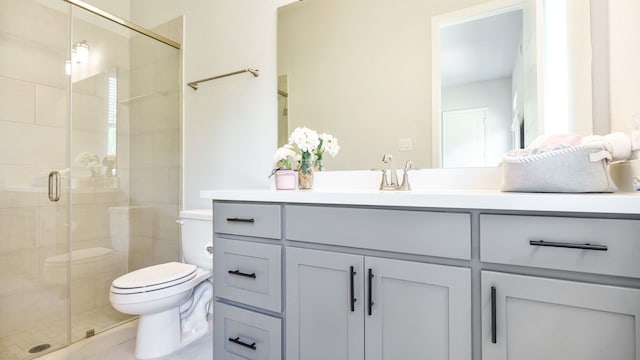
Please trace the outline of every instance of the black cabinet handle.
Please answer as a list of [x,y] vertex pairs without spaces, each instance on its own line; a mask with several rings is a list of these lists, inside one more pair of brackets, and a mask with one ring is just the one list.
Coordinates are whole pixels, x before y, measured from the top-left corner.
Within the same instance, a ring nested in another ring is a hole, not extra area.
[[353,266],[351,266],[350,269],[350,311],[353,312],[355,311],[355,304],[357,300],[355,297],[354,288],[354,280],[356,273]]
[[372,314],[372,308],[374,304],[372,296],[372,287],[373,281],[372,281],[374,276],[371,268],[369,268],[368,271],[368,315],[371,316]]
[[240,337],[232,338],[231,337],[227,340],[231,342],[253,350],[257,350],[256,343],[254,342],[251,344],[246,343],[238,339]]
[[229,222],[237,222],[250,223],[254,223],[255,221],[255,219],[251,218],[227,218],[226,221]]
[[491,340],[493,344],[497,344],[497,322],[496,315],[497,317],[496,310],[496,287],[492,285],[491,290]]
[[239,271],[241,270],[229,270],[228,273],[234,275],[246,277],[255,279],[256,277],[255,271],[254,273],[244,273]]
[[607,251],[609,248],[605,245],[596,245],[588,243],[583,244],[575,243],[558,242],[554,242],[539,240],[530,240],[529,243],[532,246],[557,247],[563,248],[580,249],[586,250]]

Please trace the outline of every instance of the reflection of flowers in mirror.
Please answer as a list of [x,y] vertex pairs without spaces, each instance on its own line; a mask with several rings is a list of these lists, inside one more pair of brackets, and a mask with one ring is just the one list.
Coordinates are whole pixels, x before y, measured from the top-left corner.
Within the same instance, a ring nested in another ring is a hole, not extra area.
[[323,153],[328,152],[332,157],[336,156],[340,148],[337,139],[331,135],[326,133],[319,134],[320,144],[317,146],[315,156],[316,154],[316,158],[315,162],[317,170],[324,170],[323,157]]

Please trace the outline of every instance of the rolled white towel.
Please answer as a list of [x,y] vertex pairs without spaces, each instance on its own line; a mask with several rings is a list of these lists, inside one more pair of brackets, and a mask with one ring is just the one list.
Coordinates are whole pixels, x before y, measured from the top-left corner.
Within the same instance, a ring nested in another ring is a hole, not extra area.
[[631,139],[627,134],[620,132],[613,133],[602,136],[597,135],[587,136],[582,138],[581,145],[594,145],[599,146],[611,153],[612,161],[619,161],[628,159],[631,154]]

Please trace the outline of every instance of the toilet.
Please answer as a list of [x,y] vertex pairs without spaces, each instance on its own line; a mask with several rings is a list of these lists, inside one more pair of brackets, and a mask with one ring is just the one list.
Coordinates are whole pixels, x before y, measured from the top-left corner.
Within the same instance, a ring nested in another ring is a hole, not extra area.
[[193,210],[181,212],[183,262],[172,262],[146,267],[123,275],[112,282],[109,299],[113,307],[120,312],[139,316],[136,343],[135,356],[139,359],[149,359],[167,355],[185,346],[209,332],[208,315],[212,313],[213,286],[211,280],[213,263],[212,252],[212,237],[211,210]]

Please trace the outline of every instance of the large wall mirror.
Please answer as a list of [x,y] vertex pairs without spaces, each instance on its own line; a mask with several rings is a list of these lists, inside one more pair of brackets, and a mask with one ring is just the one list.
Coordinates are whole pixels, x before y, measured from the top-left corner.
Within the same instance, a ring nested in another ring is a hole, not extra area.
[[[338,157],[324,159],[327,170],[361,170],[381,167],[382,154],[389,152],[399,161],[411,160],[417,168],[484,166],[496,166],[505,151],[525,145],[538,135],[547,132],[548,124],[542,64],[547,64],[541,45],[552,24],[545,15],[543,3],[564,3],[565,48],[571,49],[574,43],[577,52],[563,60],[567,76],[566,102],[560,105],[568,109],[566,114],[554,113],[553,122],[566,124],[559,127],[562,131],[591,132],[590,47],[583,45],[590,42],[588,0],[404,0],[399,2],[386,0],[303,0],[278,9],[278,50],[279,146],[287,141],[287,134],[296,127],[304,126],[332,134],[339,139],[341,149]],[[588,52],[587,60],[572,65],[571,59],[581,52]],[[589,95],[587,107],[579,94],[574,87]],[[566,26],[581,26],[579,33],[567,30]],[[581,4],[587,11],[571,9]],[[560,57],[550,56],[556,62]]]

